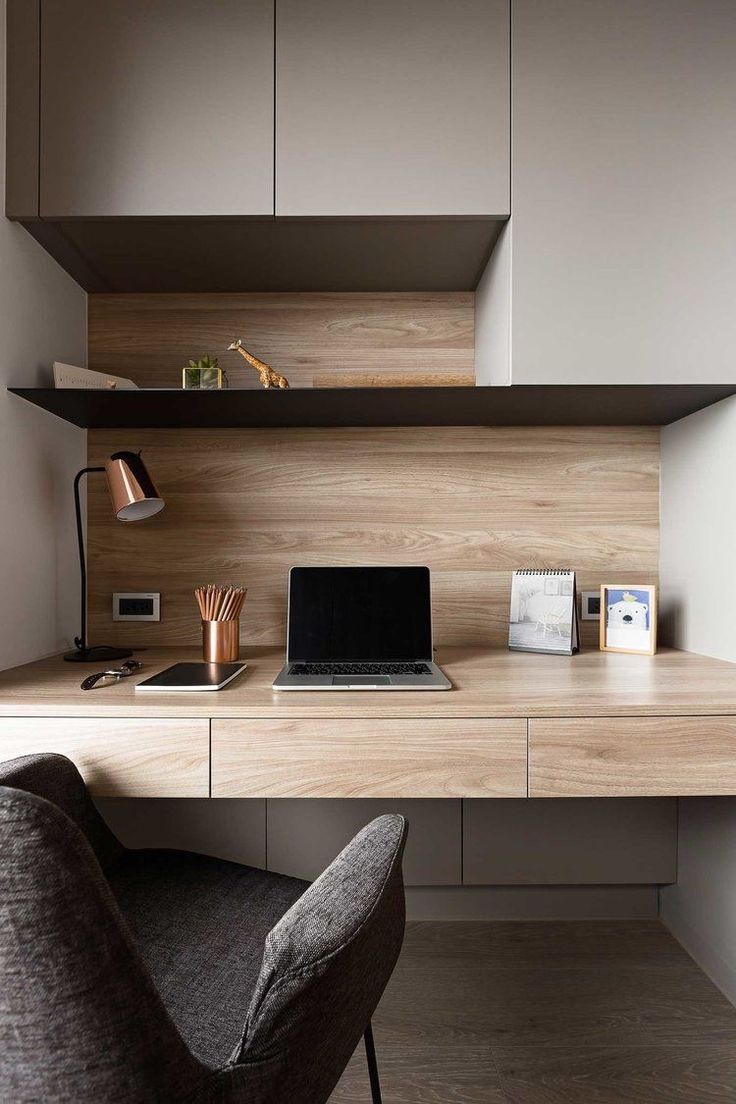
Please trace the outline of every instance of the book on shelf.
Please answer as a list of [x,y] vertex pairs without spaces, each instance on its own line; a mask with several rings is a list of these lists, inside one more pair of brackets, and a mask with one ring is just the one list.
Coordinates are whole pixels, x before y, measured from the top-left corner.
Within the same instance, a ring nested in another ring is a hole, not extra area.
[[575,571],[554,569],[543,570],[526,569],[514,571],[512,579],[508,647],[513,650],[571,655],[579,650],[579,633]]

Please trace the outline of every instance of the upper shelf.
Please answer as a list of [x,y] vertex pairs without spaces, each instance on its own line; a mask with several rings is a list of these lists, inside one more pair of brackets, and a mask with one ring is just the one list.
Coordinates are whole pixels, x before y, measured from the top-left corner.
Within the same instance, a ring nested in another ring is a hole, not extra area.
[[736,383],[692,385],[531,385],[511,387],[440,387],[260,390],[188,391],[173,389],[150,389],[113,391],[40,388],[9,388],[17,395],[81,428],[292,427],[571,425],[666,425],[736,393]]

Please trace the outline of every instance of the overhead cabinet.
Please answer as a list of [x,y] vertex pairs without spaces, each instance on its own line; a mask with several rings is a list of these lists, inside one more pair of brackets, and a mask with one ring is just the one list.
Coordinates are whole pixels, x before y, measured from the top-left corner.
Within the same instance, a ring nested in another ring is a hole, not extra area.
[[509,209],[509,0],[375,0],[277,0],[167,0],[8,0],[8,140],[6,214],[22,222],[89,291],[468,290],[474,288]]
[[509,0],[371,0],[279,0],[276,33],[277,126],[276,131],[276,214],[287,216],[501,216],[509,214]]
[[[734,380],[736,253],[736,90],[736,4],[722,0],[625,0],[512,0],[512,97],[513,111],[512,220],[504,246],[511,265],[488,275],[485,290],[506,278],[511,284],[510,374],[512,383],[727,383]],[[497,301],[502,288],[491,287]]]
[[274,113],[273,64],[274,0],[106,0],[41,0],[40,216],[53,219],[73,217],[269,215],[273,213],[273,135]]

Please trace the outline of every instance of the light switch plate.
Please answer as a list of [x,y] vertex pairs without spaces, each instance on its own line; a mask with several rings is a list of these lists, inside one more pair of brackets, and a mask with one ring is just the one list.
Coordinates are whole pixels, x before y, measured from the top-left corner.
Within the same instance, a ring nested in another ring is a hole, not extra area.
[[600,590],[594,591],[583,591],[581,595],[581,620],[600,620]]
[[114,593],[112,599],[113,621],[160,621],[160,593],[147,592],[139,593]]

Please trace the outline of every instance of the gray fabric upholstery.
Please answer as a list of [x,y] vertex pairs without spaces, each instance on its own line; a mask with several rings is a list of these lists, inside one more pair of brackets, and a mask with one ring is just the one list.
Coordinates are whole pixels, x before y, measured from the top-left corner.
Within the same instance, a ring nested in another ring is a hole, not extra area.
[[0,1100],[20,1104],[43,1101],[88,1102],[185,1100],[207,1076],[180,1039],[128,934],[94,854],[76,825],[58,808],[34,794],[0,786]]
[[103,870],[107,870],[113,862],[121,856],[124,850],[97,810],[78,770],[71,760],[62,755],[47,753],[42,755],[31,755],[17,758],[0,764],[0,785],[26,791],[44,798],[59,808],[76,824],[92,848]]
[[128,852],[109,874],[110,884],[165,1006],[195,1056],[213,1068],[225,1065],[238,1043],[261,965],[265,939],[272,927],[302,894],[310,883],[268,872],[185,852],[145,850]]
[[401,864],[406,834],[404,818],[386,814],[366,826],[292,907],[267,936],[262,968],[249,1010],[243,1040],[234,1060],[243,1063],[255,1099],[298,1100],[315,1103],[326,1101],[369,1022],[397,960],[404,934],[405,906]]
[[61,756],[44,755],[0,765],[0,943],[0,1100],[152,1104],[325,1104],[368,1023],[396,961],[403,936],[404,904],[401,864],[406,828],[401,816],[380,817],[364,829],[314,884],[182,852],[124,850],[100,819],[73,764]]

